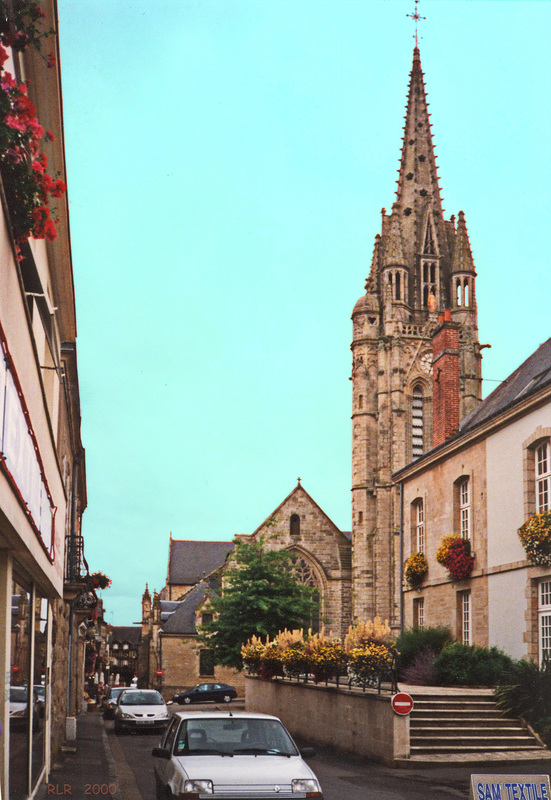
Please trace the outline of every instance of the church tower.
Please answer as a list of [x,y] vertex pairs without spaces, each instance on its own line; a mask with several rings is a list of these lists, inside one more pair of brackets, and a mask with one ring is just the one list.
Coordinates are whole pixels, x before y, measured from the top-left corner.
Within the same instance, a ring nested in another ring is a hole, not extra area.
[[353,449],[352,508],[353,575],[353,617],[363,619],[379,616],[398,629],[400,623],[401,561],[399,547],[400,510],[398,492],[391,475],[432,448],[432,335],[444,310],[458,330],[459,352],[460,418],[470,412],[481,399],[481,358],[478,337],[474,266],[464,213],[444,219],[429,113],[419,49],[415,46],[409,86],[396,199],[389,214],[383,207],[381,233],[376,235],[371,268],[365,287],[366,293],[357,301],[352,314]]

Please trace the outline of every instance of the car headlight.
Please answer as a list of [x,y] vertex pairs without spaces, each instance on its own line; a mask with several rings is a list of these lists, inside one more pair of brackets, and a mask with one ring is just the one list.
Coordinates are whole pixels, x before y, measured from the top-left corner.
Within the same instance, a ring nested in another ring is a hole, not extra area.
[[121,713],[122,718],[126,719],[130,719],[134,718],[132,714],[124,712]]
[[184,784],[184,794],[189,793],[209,794],[213,794],[213,784],[211,780],[186,780]]
[[317,780],[313,779],[294,779],[291,783],[293,793],[306,793],[306,797],[321,797],[321,792]]

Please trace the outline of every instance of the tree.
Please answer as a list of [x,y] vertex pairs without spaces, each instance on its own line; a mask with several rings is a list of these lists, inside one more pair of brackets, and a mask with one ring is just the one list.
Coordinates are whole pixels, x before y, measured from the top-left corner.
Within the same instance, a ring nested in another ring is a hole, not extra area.
[[311,625],[318,612],[318,604],[314,588],[300,584],[294,572],[292,554],[286,550],[268,550],[262,537],[251,542],[235,540],[235,548],[232,554],[232,564],[224,574],[222,592],[210,596],[210,605],[213,612],[213,619],[199,627],[199,642],[213,651],[215,663],[242,670],[241,647],[252,635],[274,637],[281,630],[298,628]]

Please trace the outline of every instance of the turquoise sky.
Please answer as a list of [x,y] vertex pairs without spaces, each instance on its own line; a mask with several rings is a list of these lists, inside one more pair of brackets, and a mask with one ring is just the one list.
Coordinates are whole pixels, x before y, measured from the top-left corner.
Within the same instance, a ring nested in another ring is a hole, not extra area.
[[[350,314],[363,289],[382,207],[392,208],[413,44],[412,1],[372,0],[59,0],[61,53],[71,229],[77,304],[79,368],[89,504],[84,519],[85,551],[91,570],[100,569],[113,577],[113,587],[103,593],[109,622],[121,625],[140,620],[142,591],[164,586],[170,531],[175,538],[230,540],[235,533],[251,533],[302,478],[306,489],[341,529],[351,529]],[[493,346],[483,354],[486,394],[549,337],[549,284],[551,2],[422,0],[421,47],[446,216],[464,209],[477,270],[480,340]]]

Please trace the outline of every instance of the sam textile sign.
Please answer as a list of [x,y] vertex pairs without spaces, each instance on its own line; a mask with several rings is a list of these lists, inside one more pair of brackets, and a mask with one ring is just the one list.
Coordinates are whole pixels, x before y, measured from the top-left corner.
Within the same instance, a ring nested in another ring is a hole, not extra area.
[[551,800],[551,795],[549,775],[472,775],[470,800]]

